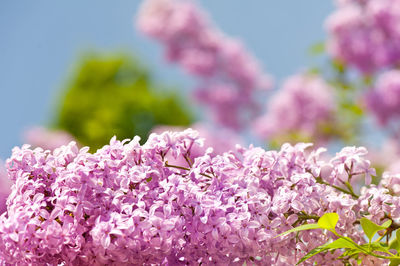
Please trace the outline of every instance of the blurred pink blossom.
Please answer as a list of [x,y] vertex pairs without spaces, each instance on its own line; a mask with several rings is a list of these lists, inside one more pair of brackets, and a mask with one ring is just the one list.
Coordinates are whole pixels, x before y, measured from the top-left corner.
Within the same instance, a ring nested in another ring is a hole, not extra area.
[[72,141],[76,140],[68,133],[64,131],[60,130],[50,130],[43,127],[33,127],[24,132],[23,137],[25,142],[35,147],[40,147],[46,150],[53,150],[63,145],[66,145]]
[[400,60],[400,0],[394,0],[376,1],[378,0],[354,1],[339,1],[338,9],[326,20],[326,27],[329,33],[328,46],[328,52],[333,56],[355,67],[362,72],[367,73],[375,72],[381,68],[397,64]]
[[161,42],[165,47],[166,57],[172,62],[180,64],[187,72],[197,77],[200,84],[194,94],[196,99],[203,104],[208,105],[214,120],[221,125],[238,130],[244,126],[249,117],[254,117],[259,110],[255,95],[256,91],[262,89],[269,89],[271,85],[271,79],[261,71],[257,61],[247,52],[240,41],[227,37],[212,25],[204,11],[199,9],[192,1],[172,0],[145,0],[141,8],[137,20],[137,26],[145,34]]
[[257,134],[263,138],[273,138],[279,135],[296,132],[305,134],[308,136],[315,136],[317,129],[318,123],[329,121],[335,108],[333,89],[322,79],[316,75],[300,74],[289,78],[285,81],[282,87],[269,101],[267,113],[263,116],[257,119],[254,125],[254,129]]
[[380,124],[384,126],[388,124],[391,120],[400,117],[400,70],[391,70],[384,73],[379,77],[373,90],[368,93],[365,98],[367,107],[375,116]]

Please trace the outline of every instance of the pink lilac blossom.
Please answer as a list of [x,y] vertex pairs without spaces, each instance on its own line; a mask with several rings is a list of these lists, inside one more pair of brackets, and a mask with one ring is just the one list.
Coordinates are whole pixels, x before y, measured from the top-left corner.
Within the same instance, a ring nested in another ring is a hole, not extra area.
[[[314,222],[315,216],[320,216],[327,212],[337,212],[341,218],[337,230],[346,234],[359,242],[363,242],[361,235],[353,224],[360,216],[357,200],[328,186],[324,182],[334,182],[338,179],[343,180],[343,168],[349,176],[353,170],[366,175],[373,171],[369,168],[369,161],[363,159],[365,148],[347,148],[340,152],[328,163],[319,159],[323,149],[307,152],[311,144],[283,145],[280,151],[267,151],[252,146],[214,156],[209,148],[195,159],[190,167],[168,164],[165,159],[170,155],[176,159],[187,156],[195,145],[200,145],[203,141],[195,131],[189,129],[182,132],[166,132],[159,134],[152,134],[144,145],[139,145],[139,138],[135,137],[132,141],[111,139],[110,143],[93,154],[88,153],[88,148],[79,149],[74,142],[51,151],[38,148],[32,150],[28,145],[14,148],[11,158],[7,160],[8,174],[13,183],[12,192],[8,199],[7,212],[0,216],[0,256],[2,264],[124,265],[241,265],[245,263],[255,265],[294,265],[297,260],[313,248],[326,242],[328,238],[317,230],[301,232],[297,238],[291,235],[275,237],[280,233],[305,222]],[[304,264],[343,265],[337,258],[341,251],[335,253],[319,254]]]
[[369,148],[368,158],[371,162],[374,167],[378,167],[384,170],[384,171],[388,171],[394,173],[400,173],[400,144],[398,139],[392,138],[387,138],[380,146],[380,148],[375,148],[373,149]]
[[373,114],[377,119],[380,125],[384,126],[389,124],[392,121],[400,117],[400,70],[391,70],[382,74],[378,79],[374,88],[366,95],[365,99],[367,107]]
[[269,100],[267,113],[256,120],[254,124],[254,130],[261,138],[273,138],[280,135],[291,133],[300,133],[309,137],[314,137],[318,136],[318,126],[319,124],[330,120],[335,109],[333,90],[325,81],[316,75],[300,74],[291,77],[285,81],[282,88]]
[[[197,131],[200,137],[204,139],[204,145],[199,147],[199,145],[192,147],[191,154],[193,157],[193,159],[199,156],[203,155],[208,148],[213,148],[211,155],[212,156],[220,155],[227,151],[234,150],[237,144],[242,146],[244,142],[241,136],[232,131],[228,129],[217,129],[213,128],[208,125],[199,122],[192,125],[191,128]],[[171,131],[175,132],[184,130],[184,127],[159,126],[154,127],[151,132],[160,134],[166,131]]]
[[363,73],[371,73],[383,68],[395,65],[400,61],[400,0],[387,0],[377,1],[368,0],[366,1],[340,1],[338,8],[326,21],[326,27],[329,35],[328,44],[328,52],[333,56],[355,67]]
[[373,185],[370,187],[365,187],[362,189],[362,193],[359,200],[360,211],[364,213],[364,215],[373,221],[380,224],[383,221],[389,217],[394,221],[398,222],[400,218],[400,175],[384,174],[382,180],[378,186]]
[[198,78],[200,84],[194,94],[196,99],[210,108],[212,116],[217,123],[235,129],[239,129],[245,124],[246,118],[255,116],[258,110],[255,94],[257,90],[271,88],[271,79],[262,73],[257,62],[245,49],[239,41],[228,37],[223,34],[211,24],[204,11],[199,9],[192,1],[174,0],[145,0],[138,15],[137,26],[145,34],[161,42],[165,47],[166,57],[172,62],[180,64],[187,72]]
[[1,159],[0,162],[0,213],[3,213],[6,209],[6,201],[11,191],[11,182],[8,177],[6,169],[3,161]]
[[341,6],[351,4],[361,4],[361,5],[366,3],[366,2],[370,0],[337,0],[335,1],[337,5]]
[[68,133],[64,131],[60,130],[50,130],[43,127],[33,127],[24,132],[24,138],[25,142],[35,147],[40,147],[46,150],[53,150],[61,146],[69,143],[75,139]]

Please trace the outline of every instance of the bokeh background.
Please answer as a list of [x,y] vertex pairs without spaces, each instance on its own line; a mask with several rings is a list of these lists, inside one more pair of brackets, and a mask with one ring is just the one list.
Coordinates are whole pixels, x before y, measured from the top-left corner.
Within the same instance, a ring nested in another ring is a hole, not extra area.
[[[82,55],[93,52],[106,54],[123,52],[138,57],[143,65],[152,75],[155,83],[161,86],[178,88],[183,96],[187,95],[194,82],[190,76],[184,74],[178,67],[166,63],[162,55],[162,47],[136,30],[133,25],[134,17],[138,10],[141,1],[135,0],[108,1],[102,0],[74,1],[57,1],[1,0],[0,5],[0,113],[3,127],[0,133],[0,158],[5,159],[10,156],[12,147],[22,144],[22,133],[31,126],[51,124],[60,96],[67,85],[72,74],[81,60]],[[277,83],[287,76],[302,70],[305,66],[311,67],[322,59],[311,56],[308,51],[313,44],[323,41],[326,36],[323,26],[324,21],[334,8],[333,2],[316,0],[300,1],[285,0],[279,1],[252,1],[226,0],[212,1],[201,0],[200,4],[209,14],[216,25],[229,36],[240,38],[246,46],[260,62],[264,70],[272,75]]]

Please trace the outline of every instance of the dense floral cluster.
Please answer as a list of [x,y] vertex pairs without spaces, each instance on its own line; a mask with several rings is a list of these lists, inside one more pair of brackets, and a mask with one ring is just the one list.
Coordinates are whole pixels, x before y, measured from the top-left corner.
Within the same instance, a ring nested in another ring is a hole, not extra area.
[[369,110],[376,116],[378,120],[381,125],[386,125],[395,119],[400,117],[400,70],[391,70],[382,74],[379,78],[374,88],[371,92],[367,94],[366,100]]
[[254,98],[256,90],[270,87],[270,79],[262,73],[255,59],[247,53],[242,44],[237,40],[229,38],[216,29],[208,20],[206,16],[192,1],[172,0],[145,0],[138,16],[138,28],[146,34],[160,41],[165,47],[167,57],[170,61],[178,63],[191,74],[199,78],[200,84],[195,93],[196,98],[212,110],[212,115],[219,124],[236,129],[241,127],[245,117],[244,113],[252,116],[258,109]]
[[341,0],[339,5],[338,10],[327,19],[327,28],[330,36],[328,42],[329,52],[335,57],[358,68],[360,71],[368,73],[373,72],[383,67],[392,66],[400,61],[400,27],[398,26],[400,22],[400,1],[396,0],[386,0],[382,1],[370,0],[360,1],[362,0]]
[[379,224],[383,221],[389,218],[395,221],[397,229],[399,227],[398,223],[400,219],[400,175],[398,174],[385,173],[383,177],[378,186],[364,187],[361,191],[361,195],[359,199],[359,203],[360,211],[365,216]]
[[323,79],[315,75],[301,74],[290,78],[284,83],[282,87],[269,101],[267,113],[256,121],[254,130],[263,138],[273,138],[278,135],[287,134],[293,132],[300,132],[307,136],[315,135],[318,132],[317,127],[322,123],[329,121],[332,116],[335,106],[333,90]]
[[[0,217],[0,256],[3,263],[16,264],[37,264],[48,263],[55,265],[62,263],[79,265],[122,264],[147,265],[154,264],[175,265],[179,264],[228,265],[241,265],[245,262],[262,265],[293,265],[299,257],[328,239],[317,230],[301,232],[297,239],[291,236],[275,237],[280,233],[302,223],[313,221],[327,212],[337,212],[341,219],[337,229],[359,241],[363,241],[353,224],[360,215],[357,198],[334,189],[328,182],[341,186],[354,175],[372,175],[368,160],[364,159],[365,149],[346,148],[328,162],[321,161],[320,156],[323,149],[307,152],[308,144],[283,145],[281,151],[266,151],[260,148],[249,147],[211,157],[209,149],[190,161],[191,148],[202,143],[196,131],[187,130],[183,132],[152,134],[144,145],[140,145],[138,137],[129,142],[115,139],[94,154],[87,153],[87,148],[78,149],[74,142],[50,152],[37,148],[33,150],[26,145],[21,148],[15,148],[11,158],[7,161],[8,173],[14,184],[8,201],[7,212]],[[312,261],[326,264],[341,265],[336,259],[339,252],[314,256]],[[173,165],[166,160],[168,156],[185,159],[189,166]]]
[[[282,145],[280,149],[268,151],[252,146],[244,149],[242,140],[234,130],[245,129],[246,121],[252,121],[261,110],[256,97],[259,90],[271,87],[270,80],[262,72],[256,60],[248,54],[240,42],[221,33],[192,1],[178,0],[145,0],[140,10],[137,23],[140,31],[164,44],[167,58],[200,80],[194,94],[199,101],[209,107],[215,121],[227,128],[212,130],[204,124],[193,124],[195,130],[162,126],[155,128],[145,144],[140,144],[140,138],[120,141],[115,137],[106,145],[92,154],[87,147],[81,149],[68,133],[35,127],[25,134],[28,145],[14,148],[5,170],[0,162],[0,265],[295,265],[297,261],[315,248],[344,236],[362,247],[369,247],[354,257],[342,247],[319,253],[305,261],[303,265],[356,265],[361,259],[364,265],[387,265],[389,257],[378,255],[383,250],[378,241],[400,229],[400,134],[390,139],[381,150],[369,155],[366,148],[346,147],[332,157],[325,156],[323,148],[311,150],[311,144]],[[309,139],[319,145],[342,128],[337,114],[361,113],[356,119],[363,116],[362,106],[375,115],[382,126],[393,126],[400,117],[400,70],[380,70],[400,65],[400,0],[336,0],[338,9],[327,21],[329,35],[328,50],[336,59],[328,84],[323,78],[324,72],[301,74],[290,77],[268,103],[267,113],[254,119],[251,130],[272,144],[279,139]],[[282,233],[302,225],[318,222],[326,213],[340,216],[339,222],[333,226],[287,234]],[[367,240],[363,222],[365,217],[376,223],[391,222],[373,247]],[[372,179],[376,174],[370,160],[386,168],[382,180]],[[368,93],[361,92],[352,79],[362,78],[359,84],[372,87]],[[351,101],[363,94],[366,106]],[[361,73],[348,72],[346,65],[355,66]],[[375,73],[382,73],[374,84]]]

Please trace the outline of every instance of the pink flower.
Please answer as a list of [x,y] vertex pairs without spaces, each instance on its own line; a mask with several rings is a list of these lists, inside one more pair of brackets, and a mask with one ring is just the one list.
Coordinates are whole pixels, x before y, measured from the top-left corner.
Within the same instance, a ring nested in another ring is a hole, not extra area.
[[333,89],[323,80],[319,76],[302,74],[291,77],[285,81],[282,88],[269,100],[267,113],[263,116],[257,119],[254,125],[254,129],[257,134],[263,138],[273,138],[277,136],[292,133],[297,133],[304,134],[310,137],[320,135],[318,128],[319,123],[326,122],[330,120],[335,109],[333,94]]
[[58,130],[49,130],[45,128],[41,127],[33,127],[24,132],[24,138],[25,142],[35,147],[40,147],[46,150],[53,150],[63,145],[66,145],[75,139],[68,133],[64,131]]
[[137,19],[137,26],[145,34],[161,42],[165,47],[166,57],[172,62],[180,64],[187,72],[199,79],[199,85],[194,93],[195,97],[199,102],[208,106],[212,118],[219,124],[237,130],[242,129],[248,120],[256,115],[259,109],[255,94],[259,90],[271,88],[271,79],[262,73],[257,61],[247,52],[241,42],[226,36],[213,26],[206,14],[190,1],[174,0],[145,0],[140,10]]

